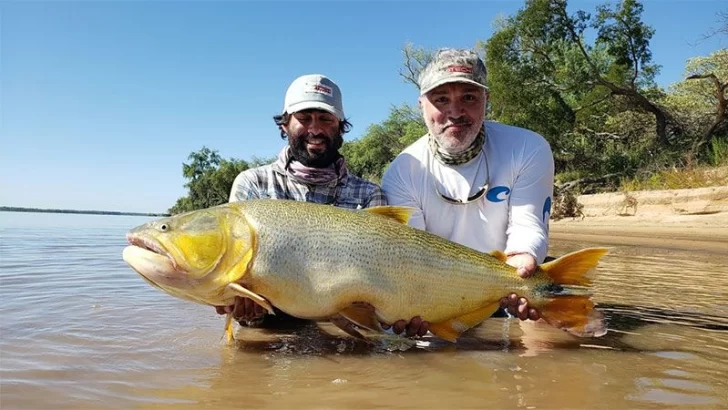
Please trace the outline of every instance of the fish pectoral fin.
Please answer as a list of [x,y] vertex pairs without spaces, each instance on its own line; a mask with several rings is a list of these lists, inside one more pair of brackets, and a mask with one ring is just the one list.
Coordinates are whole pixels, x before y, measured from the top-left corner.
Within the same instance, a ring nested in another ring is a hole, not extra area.
[[228,313],[226,316],[225,328],[224,337],[226,338],[226,342],[229,344],[233,342],[234,341],[233,322],[233,318],[232,313]]
[[496,302],[464,315],[439,323],[430,323],[429,329],[432,333],[441,338],[454,343],[460,335],[467,330],[479,324],[489,318],[499,307],[500,303]]
[[270,303],[266,299],[259,295],[247,289],[236,283],[231,283],[226,286],[232,290],[240,296],[248,298],[252,300],[257,304],[266,309],[269,314],[275,315],[274,309]]
[[397,206],[385,205],[383,206],[377,206],[363,209],[363,211],[381,216],[390,218],[395,220],[403,224],[407,224],[412,214],[416,209],[411,207]]
[[373,331],[382,332],[384,331],[376,316],[374,307],[368,304],[360,303],[354,303],[338,313],[340,316],[361,327]]

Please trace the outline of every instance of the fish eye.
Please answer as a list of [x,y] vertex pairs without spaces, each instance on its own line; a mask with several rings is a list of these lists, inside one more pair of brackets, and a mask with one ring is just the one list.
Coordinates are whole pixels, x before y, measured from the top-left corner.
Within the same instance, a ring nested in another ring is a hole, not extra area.
[[164,232],[168,230],[169,228],[168,224],[164,223],[162,223],[159,227],[160,230]]

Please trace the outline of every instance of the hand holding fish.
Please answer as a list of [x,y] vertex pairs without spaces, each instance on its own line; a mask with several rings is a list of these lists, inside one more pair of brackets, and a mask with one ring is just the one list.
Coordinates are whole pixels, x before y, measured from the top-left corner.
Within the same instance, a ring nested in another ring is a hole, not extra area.
[[[413,317],[409,323],[405,320],[398,320],[391,326],[393,333],[397,334],[401,334],[406,331],[405,335],[409,337],[418,336],[424,336],[429,330],[429,322],[422,320],[420,316]],[[383,328],[388,329],[391,327],[385,324],[381,324]]]
[[526,320],[529,319],[534,321],[540,319],[540,313],[534,308],[530,308],[527,299],[522,297],[519,298],[517,294],[511,293],[510,295],[501,299],[500,303],[500,307],[508,310],[506,311],[522,320]]
[[236,297],[235,300],[234,305],[230,306],[217,306],[215,307],[218,314],[227,314],[232,313],[233,318],[236,320],[254,320],[263,317],[266,313],[266,309],[263,307],[255,303],[252,299],[243,297]]
[[[530,307],[526,298],[520,297],[515,293],[511,293],[510,295],[501,299],[500,303],[500,307],[508,310],[508,312],[522,320],[540,320],[540,313],[535,309]],[[419,316],[415,316],[409,323],[405,320],[400,320],[396,322],[391,326],[394,334],[399,334],[405,333],[407,337],[420,336],[424,336],[429,330],[430,325],[428,321],[423,321]],[[382,324],[383,328],[390,329],[390,325]]]
[[[523,320],[529,319],[534,320],[540,319],[540,313],[535,309],[529,307],[527,299],[518,297],[514,292],[507,297],[502,298],[499,307],[507,309],[509,313]],[[525,253],[519,253],[511,256],[506,260],[507,264],[517,268],[518,275],[523,278],[527,278],[531,276],[535,273],[537,266],[536,260],[531,254]]]
[[523,278],[527,278],[531,276],[535,273],[537,266],[536,260],[531,254],[525,253],[519,253],[511,255],[507,258],[506,263],[511,266],[515,267],[519,276]]

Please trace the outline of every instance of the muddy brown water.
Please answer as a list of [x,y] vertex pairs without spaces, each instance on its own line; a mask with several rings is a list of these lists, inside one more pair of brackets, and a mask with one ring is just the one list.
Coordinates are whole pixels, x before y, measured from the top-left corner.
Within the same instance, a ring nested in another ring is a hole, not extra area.
[[487,408],[498,409],[726,408],[728,399],[728,252],[701,253],[699,246],[682,249],[629,243],[622,245],[613,237],[603,243],[596,237],[554,240],[550,254],[557,255],[584,247],[609,243],[611,250],[597,269],[595,298],[609,319],[609,334],[593,341],[576,339],[540,323],[494,318],[467,333],[456,345],[429,336],[410,344],[385,339],[369,344],[352,340],[328,324],[301,324],[280,329],[237,329],[238,344],[227,347],[222,341],[223,318],[209,308],[177,300],[150,287],[123,263],[120,256],[126,230],[148,219],[137,217],[19,213],[0,213],[0,409],[135,408],[143,409],[196,408]]

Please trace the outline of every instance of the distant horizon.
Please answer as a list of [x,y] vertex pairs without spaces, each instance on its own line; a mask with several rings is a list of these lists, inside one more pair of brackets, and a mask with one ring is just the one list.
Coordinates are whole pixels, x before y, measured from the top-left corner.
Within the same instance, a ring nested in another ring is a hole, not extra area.
[[140,216],[167,216],[171,214],[168,212],[144,212],[130,211],[108,210],[78,209],[67,208],[29,207],[16,206],[0,205],[0,211],[7,212],[27,212],[50,213],[62,213],[85,214],[117,215]]

